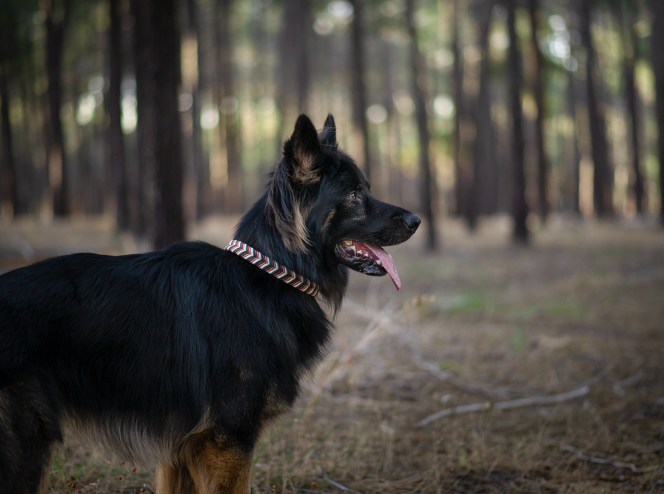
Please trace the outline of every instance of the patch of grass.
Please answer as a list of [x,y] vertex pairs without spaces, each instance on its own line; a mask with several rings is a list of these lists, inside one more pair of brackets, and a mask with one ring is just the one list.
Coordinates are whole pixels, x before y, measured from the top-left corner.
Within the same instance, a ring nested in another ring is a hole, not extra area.
[[471,291],[464,294],[458,295],[452,302],[450,306],[447,310],[451,312],[480,312],[486,310],[488,303],[485,294],[481,291]]
[[460,363],[453,359],[446,358],[439,361],[438,365],[441,370],[445,370],[449,371],[458,376],[461,376],[463,373],[463,369]]
[[[558,317],[566,317],[577,318],[585,316],[589,310],[582,305],[577,303],[564,301],[560,301],[558,302],[552,302],[547,304],[544,311],[547,316]],[[617,296],[614,297],[612,303],[616,301]]]

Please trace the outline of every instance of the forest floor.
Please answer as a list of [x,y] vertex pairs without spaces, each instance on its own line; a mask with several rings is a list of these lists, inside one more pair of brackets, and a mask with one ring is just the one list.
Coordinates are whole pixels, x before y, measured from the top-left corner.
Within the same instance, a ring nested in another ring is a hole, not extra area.
[[[652,222],[581,222],[557,217],[535,235],[530,249],[509,244],[509,222],[503,218],[486,219],[473,237],[456,220],[443,223],[441,253],[425,254],[422,232],[405,245],[391,248],[404,286],[399,293],[387,278],[372,278],[353,273],[346,302],[336,319],[337,330],[328,357],[308,381],[294,411],[263,438],[255,454],[252,485],[255,493],[575,493],[664,492],[664,231]],[[0,272],[48,256],[83,250],[117,254],[141,249],[129,237],[113,234],[109,221],[62,222],[44,226],[26,221],[0,226]],[[107,493],[153,491],[152,471],[107,461],[79,443],[66,442],[54,464],[49,493]],[[190,235],[223,246],[231,237],[232,220],[216,219],[204,222]]]

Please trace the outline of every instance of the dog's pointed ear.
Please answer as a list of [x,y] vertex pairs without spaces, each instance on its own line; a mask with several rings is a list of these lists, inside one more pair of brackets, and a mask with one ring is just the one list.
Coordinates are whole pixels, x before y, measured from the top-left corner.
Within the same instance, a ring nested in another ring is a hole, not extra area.
[[336,134],[336,128],[334,119],[332,115],[328,113],[328,115],[323,128],[321,131],[319,136],[321,143],[324,147],[337,148],[338,146]]
[[316,182],[319,178],[316,168],[317,161],[322,151],[318,136],[316,129],[310,119],[305,115],[300,115],[296,122],[292,136],[285,142],[283,152],[286,163],[289,169],[289,175],[295,180],[305,185],[309,185]]

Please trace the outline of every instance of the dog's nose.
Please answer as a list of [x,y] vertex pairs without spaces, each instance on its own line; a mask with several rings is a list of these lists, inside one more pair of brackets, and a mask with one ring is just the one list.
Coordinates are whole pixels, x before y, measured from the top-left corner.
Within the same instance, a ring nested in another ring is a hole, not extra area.
[[421,219],[417,216],[416,215],[411,213],[408,213],[404,215],[403,219],[407,230],[414,232],[419,226],[421,222]]

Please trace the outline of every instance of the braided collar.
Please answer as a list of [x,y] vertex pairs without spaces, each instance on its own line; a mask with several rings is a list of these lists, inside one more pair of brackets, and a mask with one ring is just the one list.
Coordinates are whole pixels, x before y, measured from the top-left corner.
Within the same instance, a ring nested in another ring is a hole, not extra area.
[[314,283],[266,256],[245,243],[237,240],[231,240],[225,250],[229,251],[248,261],[260,269],[305,293],[314,297],[318,294],[320,288],[318,284]]

